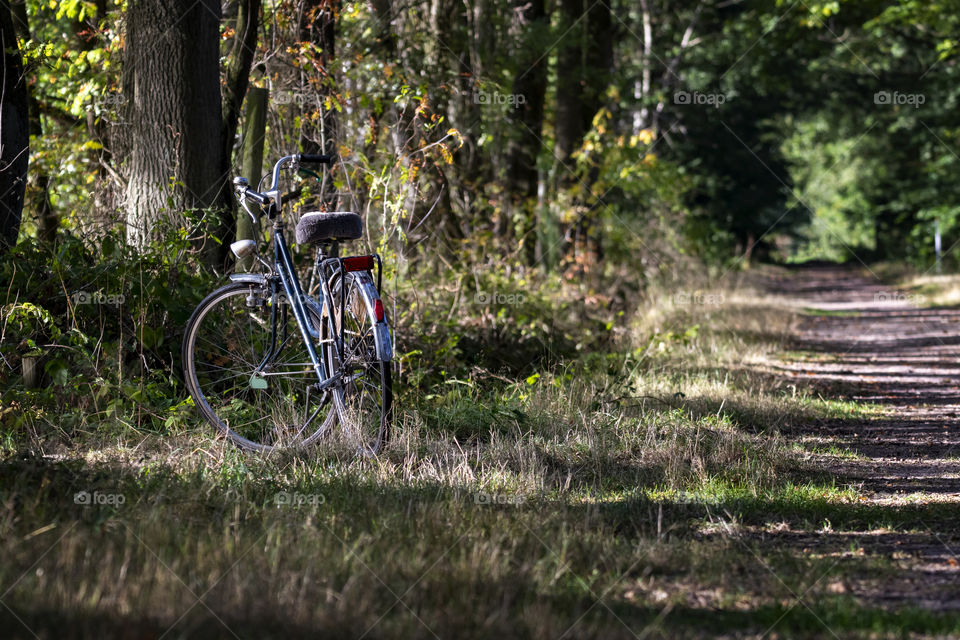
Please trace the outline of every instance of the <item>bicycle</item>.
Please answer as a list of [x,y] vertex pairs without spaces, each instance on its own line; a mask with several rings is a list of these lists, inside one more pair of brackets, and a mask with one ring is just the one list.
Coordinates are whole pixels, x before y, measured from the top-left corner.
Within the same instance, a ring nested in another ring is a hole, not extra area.
[[[291,196],[280,192],[281,170],[287,165],[296,170],[303,164],[335,164],[330,155],[295,154],[282,157],[272,168],[272,186],[261,193],[250,188],[247,178],[237,177],[233,181],[240,202],[257,227],[264,213],[271,223],[272,262],[262,259],[255,240],[239,240],[230,246],[237,258],[260,266],[257,272],[230,274],[230,283],[211,292],[196,308],[187,324],[182,350],[187,387],[202,416],[222,434],[242,448],[261,452],[313,444],[331,432],[337,422],[358,445],[361,455],[375,455],[389,439],[393,404],[391,369],[393,351],[390,331],[380,294],[383,267],[379,254],[339,257],[339,244],[362,237],[362,218],[354,212],[304,212],[296,226],[296,244],[317,246],[310,283],[318,282],[316,296],[304,292],[293,263],[282,214],[283,201]],[[259,205],[260,217],[247,205],[249,200]]]

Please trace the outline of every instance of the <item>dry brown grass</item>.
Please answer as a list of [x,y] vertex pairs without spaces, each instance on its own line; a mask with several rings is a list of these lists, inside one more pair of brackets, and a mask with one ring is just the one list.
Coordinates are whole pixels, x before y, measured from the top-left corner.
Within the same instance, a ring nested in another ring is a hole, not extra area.
[[[872,629],[870,621],[845,621],[843,599],[815,582],[824,561],[774,552],[742,537],[739,518],[803,525],[803,519],[842,514],[851,497],[828,486],[796,484],[793,456],[777,429],[793,421],[850,410],[790,389],[761,366],[785,345],[793,312],[736,281],[720,305],[681,305],[662,300],[624,328],[607,353],[588,354],[540,372],[539,378],[511,381],[476,371],[429,399],[402,398],[396,440],[379,459],[356,459],[347,445],[334,440],[312,451],[264,457],[243,454],[197,427],[161,436],[143,433],[119,423],[60,432],[48,425],[12,435],[0,465],[1,626],[13,636],[66,637],[399,637],[669,638],[759,634],[776,623],[793,637],[823,633],[816,616],[855,630]],[[123,497],[122,504],[77,504],[76,493]],[[791,593],[805,592],[814,609],[792,612]],[[954,629],[945,623],[923,619],[927,629]]]

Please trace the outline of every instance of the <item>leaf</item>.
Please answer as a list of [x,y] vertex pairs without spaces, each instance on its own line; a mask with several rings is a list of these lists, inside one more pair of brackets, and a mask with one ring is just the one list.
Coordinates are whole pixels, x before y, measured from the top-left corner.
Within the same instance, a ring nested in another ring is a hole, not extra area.
[[69,379],[69,365],[65,360],[58,358],[50,360],[45,366],[44,369],[51,377],[55,385],[62,386],[66,385]]

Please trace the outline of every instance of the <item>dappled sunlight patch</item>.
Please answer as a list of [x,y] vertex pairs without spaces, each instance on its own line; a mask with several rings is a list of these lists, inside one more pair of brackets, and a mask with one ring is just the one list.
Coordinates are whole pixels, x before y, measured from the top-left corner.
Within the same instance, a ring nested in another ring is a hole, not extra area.
[[[35,598],[90,615],[112,610],[139,611],[158,598],[157,619],[171,624],[191,602],[168,567],[199,593],[211,587],[210,605],[251,629],[277,607],[288,613],[290,629],[361,635],[392,591],[402,593],[423,574],[407,596],[419,615],[450,635],[462,628],[452,610],[470,608],[506,635],[521,615],[534,633],[561,635],[555,621],[585,614],[582,628],[608,638],[610,630],[591,612],[598,595],[638,629],[659,619],[664,634],[715,627],[712,619],[723,613],[731,631],[758,620],[806,628],[815,618],[791,618],[792,591],[803,594],[819,616],[859,590],[858,583],[816,579],[839,560],[868,582],[882,571],[864,538],[901,535],[921,521],[955,522],[954,503],[921,499],[878,505],[855,488],[815,475],[817,459],[859,460],[837,441],[785,437],[797,426],[879,417],[880,409],[811,392],[805,384],[786,382],[768,367],[792,321],[782,309],[768,316],[732,306],[720,311],[682,309],[681,325],[658,334],[662,349],[645,336],[637,344],[620,335],[610,346],[520,375],[473,366],[454,370],[425,394],[410,387],[399,396],[394,440],[376,458],[358,458],[348,441],[335,435],[313,448],[261,456],[242,452],[194,423],[162,433],[114,426],[38,433],[35,441],[57,459],[21,460],[11,451],[0,462],[13,502],[0,504],[0,526],[13,571],[29,568],[32,554],[72,525],[61,546],[39,565],[47,577],[26,579],[16,590],[20,606]],[[128,580],[115,589],[94,576],[120,572],[126,562],[138,565],[138,583]],[[390,617],[390,633],[416,635],[419,623],[410,615]],[[247,609],[237,594],[253,591],[268,594],[261,608]],[[103,551],[95,559],[84,555],[92,545]],[[20,454],[34,445],[19,443]]]
[[918,273],[911,270],[881,270],[881,274],[899,288],[914,294],[918,306],[925,307],[951,307],[960,305],[960,275],[954,274],[939,274],[927,272]]

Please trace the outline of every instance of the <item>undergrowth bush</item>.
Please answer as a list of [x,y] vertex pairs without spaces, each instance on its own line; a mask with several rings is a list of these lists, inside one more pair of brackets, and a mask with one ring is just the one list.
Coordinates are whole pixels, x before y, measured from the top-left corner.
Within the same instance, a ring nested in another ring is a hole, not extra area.
[[[190,243],[166,241],[139,255],[130,249],[115,231],[92,243],[68,233],[62,233],[54,250],[29,237],[20,242],[0,267],[0,278],[7,292],[0,313],[0,349],[4,361],[0,370],[0,388],[3,394],[4,420],[16,428],[30,422],[55,424],[68,430],[86,422],[101,424],[116,420],[135,420],[139,429],[157,430],[171,426],[183,395],[179,352],[183,329],[193,308],[216,280],[191,264]],[[24,389],[20,374],[24,357],[36,357],[43,373],[39,389]]]

